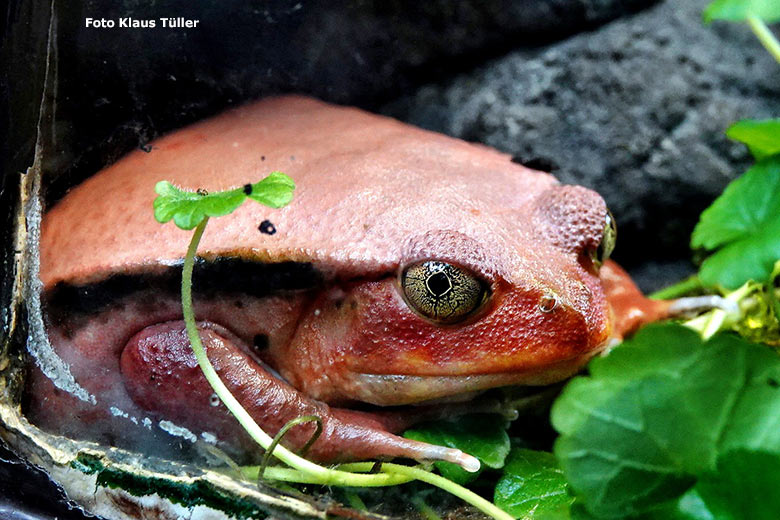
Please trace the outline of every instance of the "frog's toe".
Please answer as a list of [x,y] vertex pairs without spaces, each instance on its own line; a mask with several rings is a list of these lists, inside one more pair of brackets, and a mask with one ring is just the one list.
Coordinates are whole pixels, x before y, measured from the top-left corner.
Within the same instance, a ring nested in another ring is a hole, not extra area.
[[705,295],[703,296],[683,297],[672,301],[669,307],[669,315],[674,316],[683,315],[716,309],[719,309],[731,314],[738,314],[740,310],[736,302],[720,296],[714,295]]

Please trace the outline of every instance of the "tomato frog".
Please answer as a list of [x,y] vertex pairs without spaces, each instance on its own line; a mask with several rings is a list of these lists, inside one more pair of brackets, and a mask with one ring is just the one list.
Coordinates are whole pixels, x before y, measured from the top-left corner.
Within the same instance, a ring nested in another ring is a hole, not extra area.
[[[674,311],[672,302],[646,300],[621,268],[609,260],[616,238],[615,224],[601,196],[587,188],[561,184],[550,175],[523,167],[496,150],[406,125],[393,119],[297,96],[284,96],[253,103],[169,134],[109,166],[68,193],[44,217],[41,238],[41,277],[51,345],[97,404],[81,401],[55,387],[39,370],[32,370],[27,413],[40,426],[120,445],[129,434],[128,417],[143,431],[153,421],[167,421],[200,435],[204,431],[238,450],[251,448],[244,433],[215,396],[196,365],[184,328],[178,291],[182,260],[192,234],[153,219],[154,184],[163,179],[190,190],[221,190],[253,182],[278,169],[297,183],[294,202],[279,211],[248,203],[229,216],[212,220],[201,242],[194,280],[194,306],[201,336],[209,356],[226,385],[260,425],[272,434],[296,416],[317,415],[324,429],[307,456],[320,462],[393,457],[451,461],[469,467],[474,460],[459,451],[405,439],[396,435],[416,421],[468,407],[462,402],[487,389],[508,385],[547,385],[572,376],[589,360],[641,324],[666,317]],[[298,449],[312,436],[314,424],[293,427],[283,442]]]

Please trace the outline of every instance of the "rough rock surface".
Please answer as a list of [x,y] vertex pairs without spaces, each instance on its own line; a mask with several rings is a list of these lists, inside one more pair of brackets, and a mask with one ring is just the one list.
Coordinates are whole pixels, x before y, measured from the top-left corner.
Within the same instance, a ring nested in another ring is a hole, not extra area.
[[[154,137],[247,101],[283,92],[305,93],[326,100],[370,108],[409,91],[431,79],[451,75],[453,70],[462,70],[515,48],[557,40],[657,2],[653,0],[488,0],[404,2],[397,0],[369,0],[245,2],[220,3],[177,0],[156,3],[133,0],[85,0],[55,4],[58,69],[56,134],[52,139],[55,149],[46,162],[47,172],[56,172],[61,180],[50,192],[56,198],[71,185]],[[84,27],[86,18],[155,20],[156,28],[142,29]],[[181,16],[200,22],[195,29],[162,28],[159,17]]]
[[[723,131],[737,119],[770,117],[780,115],[780,70],[745,25],[718,23],[705,27],[701,22],[699,2],[666,2],[640,13],[612,22],[591,33],[579,34],[565,41],[531,51],[518,50],[445,84],[425,86],[413,95],[386,106],[384,112],[424,127],[470,140],[483,142],[513,154],[519,162],[555,173],[563,182],[581,184],[594,188],[605,197],[619,224],[617,258],[631,267],[651,259],[689,258],[688,238],[701,210],[748,164],[749,155],[742,145],[727,140]],[[654,268],[638,273],[646,287],[664,283],[664,274]],[[670,281],[686,272],[685,263],[676,262],[667,277]]]

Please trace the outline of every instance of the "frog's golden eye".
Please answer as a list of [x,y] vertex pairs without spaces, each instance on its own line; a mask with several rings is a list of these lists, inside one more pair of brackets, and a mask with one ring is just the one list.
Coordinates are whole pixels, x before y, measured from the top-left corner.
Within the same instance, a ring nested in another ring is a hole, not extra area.
[[614,218],[608,209],[605,218],[605,223],[601,241],[600,242],[594,253],[594,262],[600,267],[610,256],[615,246],[617,233],[616,225]]
[[466,269],[442,261],[424,261],[408,267],[401,275],[401,286],[407,303],[419,314],[435,322],[451,324],[462,320],[479,308],[486,300],[489,292],[487,284]]

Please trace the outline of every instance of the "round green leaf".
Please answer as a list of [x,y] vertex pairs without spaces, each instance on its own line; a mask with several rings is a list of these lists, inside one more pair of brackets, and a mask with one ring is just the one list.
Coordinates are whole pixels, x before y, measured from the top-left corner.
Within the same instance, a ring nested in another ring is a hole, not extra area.
[[714,470],[718,454],[735,449],[760,449],[780,454],[780,358],[769,348],[749,343],[733,335],[718,335],[706,343],[681,325],[667,324],[647,327],[606,357],[593,361],[590,376],[575,378],[565,389],[552,410],[553,425],[561,434],[555,445],[555,453],[572,487],[587,510],[596,517],[613,518],[641,514],[657,508],[665,502],[675,501],[693,485],[698,477]]
[[239,188],[217,192],[193,191],[183,190],[166,181],[159,181],[155,187],[157,195],[153,204],[155,217],[158,222],[165,223],[171,220],[180,228],[186,230],[193,229],[206,217],[215,217],[227,215],[236,210],[248,197],[269,207],[278,208],[285,206],[292,200],[295,184],[288,176],[280,172],[272,172],[269,176],[254,184],[248,184]]
[[745,143],[749,148],[756,159],[760,160],[775,154],[780,153],[780,118],[775,119],[759,120],[746,120],[740,121],[734,124],[727,130],[726,135],[732,139]]
[[507,459],[503,475],[496,485],[494,496],[495,504],[517,518],[542,520],[540,519],[568,518],[570,506],[575,498],[568,493],[568,485],[564,475],[555,457],[551,453],[524,449],[513,449]]
[[714,254],[705,260],[700,271],[700,278],[703,283],[710,286],[720,285],[729,289],[735,289],[751,279],[760,282],[765,281],[771,273],[775,262],[780,258],[780,154],[761,161],[748,170],[744,175],[732,182],[718,199],[702,214],[693,234],[691,243],[692,247],[715,250]]
[[716,519],[726,520],[739,520],[743,519],[760,520],[776,520],[780,514],[780,454],[767,452],[738,450],[721,455],[718,460],[717,469],[700,480],[696,488],[703,501]]

